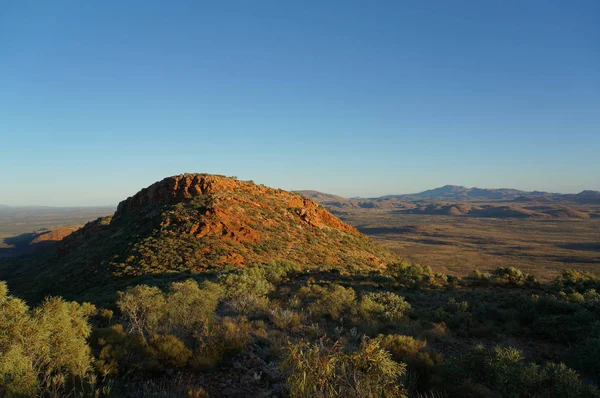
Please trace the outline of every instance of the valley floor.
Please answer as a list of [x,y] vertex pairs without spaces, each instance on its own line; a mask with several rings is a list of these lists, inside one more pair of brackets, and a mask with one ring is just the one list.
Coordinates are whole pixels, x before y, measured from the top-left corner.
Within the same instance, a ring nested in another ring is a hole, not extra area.
[[550,280],[562,270],[568,268],[600,273],[600,219],[572,220],[549,220],[480,218],[461,216],[398,214],[382,209],[356,209],[337,215],[395,253],[412,262],[430,266],[437,272],[463,276],[475,269],[487,271],[503,266],[513,266],[532,274],[541,280]]

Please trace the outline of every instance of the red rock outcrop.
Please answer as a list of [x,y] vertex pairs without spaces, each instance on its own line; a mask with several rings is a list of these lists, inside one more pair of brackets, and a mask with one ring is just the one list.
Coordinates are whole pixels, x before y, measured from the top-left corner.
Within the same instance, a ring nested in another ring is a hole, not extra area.
[[[315,227],[322,227],[327,226],[343,230],[356,235],[358,231],[354,228],[344,223],[315,201],[303,197],[297,194],[278,189],[257,185],[250,181],[243,181],[218,175],[198,174],[184,174],[166,178],[143,189],[133,196],[121,202],[118,206],[115,216],[130,214],[141,210],[149,206],[166,205],[172,205],[202,195],[222,195],[229,192],[234,195],[225,199],[234,202],[243,202],[247,205],[258,206],[265,205],[264,201],[250,201],[244,198],[248,196],[267,199],[274,199],[285,202],[289,207],[294,208],[296,212],[305,223]],[[212,225],[196,225],[191,232],[201,237],[211,232],[222,232],[235,241],[251,241],[258,242],[260,238],[254,234],[251,228],[243,227],[244,222],[239,217],[243,214],[234,214],[222,207],[216,206],[208,211],[212,211],[219,222]],[[231,207],[234,203],[228,203],[227,208]],[[241,194],[237,198],[236,193]]]

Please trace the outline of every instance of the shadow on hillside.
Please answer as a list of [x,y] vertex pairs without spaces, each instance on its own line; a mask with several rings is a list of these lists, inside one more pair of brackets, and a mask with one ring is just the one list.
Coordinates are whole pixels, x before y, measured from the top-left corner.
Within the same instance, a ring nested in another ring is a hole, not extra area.
[[415,232],[415,227],[360,227],[356,229],[358,229],[361,233],[368,235],[393,234],[402,234]]
[[0,247],[0,259],[19,256],[24,254],[28,254],[41,249],[48,247],[56,243],[52,241],[43,241],[31,244],[37,234],[31,233],[24,233],[19,235],[3,238],[2,243],[9,247]]
[[558,247],[566,249],[574,250],[593,251],[600,252],[600,242],[591,242],[587,243],[571,243],[561,244],[557,245]]

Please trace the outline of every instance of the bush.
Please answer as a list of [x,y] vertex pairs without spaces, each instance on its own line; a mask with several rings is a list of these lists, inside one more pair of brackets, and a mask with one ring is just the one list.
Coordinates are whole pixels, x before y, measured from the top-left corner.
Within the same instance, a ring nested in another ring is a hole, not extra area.
[[351,288],[346,288],[337,284],[333,284],[325,288],[318,285],[311,285],[300,288],[297,294],[300,299],[308,306],[308,310],[316,317],[319,318],[323,315],[328,315],[333,320],[338,321],[345,315],[350,313],[354,306],[356,296],[355,291]]
[[381,347],[385,349],[391,353],[393,359],[398,362],[402,362],[407,364],[409,370],[414,372],[419,375],[417,382],[421,390],[427,388],[433,374],[434,366],[441,361],[441,357],[432,351],[427,349],[427,344],[425,341],[417,340],[410,336],[400,335],[380,335],[376,338]]
[[399,377],[405,373],[405,365],[392,360],[388,352],[380,348],[377,341],[365,339],[358,350],[348,353],[344,352],[338,342],[328,349],[320,344],[308,344],[304,342],[289,345],[282,363],[282,369],[286,374],[291,396],[300,397],[406,397],[405,391],[399,382]]
[[566,361],[570,366],[583,372],[596,380],[596,382],[600,382],[600,338],[593,338],[585,341],[568,349],[565,355]]
[[500,267],[492,272],[492,279],[495,283],[505,285],[512,285],[516,286],[531,285],[537,282],[534,276],[530,274],[525,274],[521,271],[514,267]]
[[285,260],[275,260],[263,266],[265,277],[268,282],[275,285],[279,283],[291,272],[297,271],[301,268],[293,262]]
[[438,322],[445,322],[451,329],[464,331],[470,328],[472,321],[472,315],[469,309],[468,301],[457,302],[455,298],[451,297],[448,301],[445,306],[439,308],[434,311],[434,316]]
[[88,319],[93,307],[89,305],[80,305],[74,302],[66,302],[59,298],[46,299],[36,310],[30,310],[23,301],[8,295],[8,290],[4,282],[0,282],[0,393],[10,396],[62,395],[81,387],[89,381],[92,359],[89,347],[86,340],[91,331]]
[[290,330],[297,326],[301,324],[302,320],[302,316],[296,312],[292,310],[285,309],[278,307],[273,309],[269,311],[269,316],[274,325],[280,329]]
[[568,269],[566,269],[552,282],[556,290],[568,292],[583,292],[589,289],[600,289],[600,278],[590,272]]
[[209,322],[213,320],[220,300],[224,293],[224,289],[218,284],[210,282],[204,282],[200,287],[194,280],[190,279],[183,282],[178,282],[170,284],[170,293],[167,297],[165,306],[167,319],[172,332],[175,329],[180,329],[189,335],[193,335],[207,326]]
[[383,348],[387,350],[391,353],[395,360],[404,361],[408,358],[414,358],[421,351],[425,349],[427,345],[425,341],[417,340],[410,336],[400,335],[378,335],[377,340]]
[[358,315],[368,320],[375,319],[392,322],[396,322],[402,319],[411,312],[412,309],[410,304],[406,302],[404,298],[393,293],[389,292],[375,292],[373,293],[369,293],[363,296],[358,308]]
[[533,275],[525,273],[514,267],[497,267],[491,274],[487,273],[483,273],[478,270],[472,271],[465,279],[473,285],[481,285],[485,286],[490,284],[506,286],[532,286],[538,283],[536,279]]
[[403,285],[419,287],[417,286],[427,286],[438,285],[440,281],[436,281],[435,275],[429,266],[422,266],[417,264],[413,264],[403,261],[402,262],[390,264],[387,269],[387,272],[399,283]]
[[124,318],[127,322],[128,331],[141,334],[154,332],[165,313],[165,297],[159,288],[151,286],[139,285],[118,293],[117,304]]
[[507,398],[528,397],[554,397],[558,398],[567,397],[591,397],[598,396],[596,391],[591,387],[584,385],[579,379],[577,373],[562,364],[549,363],[543,367],[525,361],[521,351],[511,347],[495,347],[491,349],[487,349],[480,345],[446,368],[446,378],[449,383],[462,384],[458,389],[461,395],[469,395],[473,390],[473,385],[465,382],[469,379],[484,386],[493,392]]
[[92,341],[97,343],[99,351],[95,364],[97,372],[104,378],[108,376],[114,376],[131,371],[135,371],[158,370],[160,366],[148,345],[146,339],[142,334],[137,333],[127,334],[121,324],[117,324],[107,329],[96,329]]
[[186,347],[185,344],[176,337],[172,335],[154,335],[148,342],[152,354],[157,361],[161,368],[180,368],[185,366],[193,353]]
[[225,289],[225,295],[227,304],[235,311],[242,314],[248,314],[259,311],[266,310],[268,299],[266,296],[274,287],[266,278],[264,269],[257,267],[252,267],[227,275],[222,275],[220,280]]
[[239,353],[249,344],[252,339],[251,332],[252,328],[246,317],[237,320],[230,318],[224,318],[221,323],[211,325],[207,332],[198,342],[199,346],[194,352],[189,362],[194,369],[201,370],[209,370]]

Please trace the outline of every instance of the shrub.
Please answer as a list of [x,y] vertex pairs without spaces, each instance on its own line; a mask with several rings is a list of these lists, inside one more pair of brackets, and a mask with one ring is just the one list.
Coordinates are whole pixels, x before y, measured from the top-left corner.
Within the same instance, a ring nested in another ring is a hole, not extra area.
[[407,364],[409,370],[414,372],[419,375],[417,382],[421,389],[427,388],[433,374],[434,366],[441,361],[441,356],[428,349],[426,341],[417,340],[410,336],[398,335],[380,335],[376,338],[381,347],[385,349],[391,353],[393,359],[398,362],[402,362]]
[[415,357],[417,353],[423,350],[427,345],[425,341],[417,340],[410,336],[400,335],[378,335],[377,340],[383,348],[389,351],[396,360],[404,361],[408,358]]
[[8,290],[4,282],[0,282],[0,392],[9,396],[61,395],[68,391],[82,386],[89,380],[91,365],[91,352],[86,340],[91,331],[88,318],[93,307],[80,305],[74,302],[66,302],[59,298],[46,299],[38,308],[31,311],[23,301],[8,295]]
[[444,306],[439,308],[434,311],[434,317],[439,321],[445,322],[451,329],[464,330],[468,329],[471,325],[472,321],[472,315],[469,309],[468,301],[459,302],[452,296]]
[[600,381],[600,338],[593,338],[585,341],[568,349],[565,355],[566,361],[570,366],[583,372],[593,378],[598,382]]
[[299,289],[297,295],[303,303],[313,315],[316,319],[324,315],[328,315],[332,319],[337,321],[347,314],[349,314],[354,306],[356,296],[355,291],[351,288],[345,288],[341,285],[335,284],[330,285],[326,288],[321,286],[312,284]]
[[118,293],[117,304],[124,318],[127,321],[128,331],[141,334],[154,332],[165,313],[165,297],[159,288],[151,286],[139,285]]
[[487,273],[482,272],[477,269],[476,269],[472,271],[465,277],[465,280],[469,281],[472,285],[487,285],[490,283],[491,275]]
[[462,383],[460,394],[465,395],[469,394],[470,385],[464,383],[468,378],[480,384],[503,397],[514,398],[526,396],[539,397],[592,397],[597,395],[594,389],[583,384],[579,379],[577,373],[562,364],[549,363],[543,367],[525,361],[521,351],[511,347],[495,347],[491,349],[487,349],[480,345],[475,347],[472,351],[447,367],[447,381],[451,383]]
[[302,342],[295,344],[289,344],[282,363],[282,369],[286,374],[291,396],[300,397],[328,397],[332,396],[349,397],[406,397],[405,391],[399,382],[399,377],[405,373],[405,365],[392,360],[388,352],[380,348],[377,341],[365,339],[358,350],[348,353],[344,352],[338,342],[328,349],[321,344],[309,344]]
[[596,311],[598,313],[600,313],[600,293],[597,292],[596,289],[589,289],[583,294],[584,302],[584,304],[588,309]]
[[552,282],[556,290],[570,292],[582,292],[589,289],[600,289],[600,278],[590,272],[568,269],[566,269]]
[[122,324],[118,324],[106,329],[99,329],[95,330],[93,339],[98,345],[99,350],[98,357],[95,363],[97,372],[103,377],[120,375],[123,372],[153,370],[158,370],[160,366],[156,359],[145,338],[142,334],[136,333],[129,334],[125,332]]
[[108,325],[111,323],[114,313],[112,310],[108,309],[101,309],[98,314],[101,319]]
[[483,285],[483,286],[491,284],[507,286],[509,285],[518,287],[523,286],[530,286],[535,285],[538,283],[536,279],[533,275],[525,273],[518,269],[512,266],[510,267],[498,267],[491,273],[483,273],[478,270],[472,271],[465,279],[471,283],[471,285]]
[[268,302],[267,294],[273,289],[273,285],[267,280],[264,269],[257,267],[251,267],[235,273],[221,276],[220,280],[225,289],[226,302],[233,310],[242,314],[247,314],[266,309]]
[[290,330],[297,326],[301,324],[302,320],[302,316],[296,312],[292,310],[285,309],[278,307],[270,310],[269,315],[270,319],[276,327],[286,330]]
[[156,359],[162,369],[170,367],[175,368],[180,368],[186,366],[187,363],[192,354],[190,350],[186,348],[185,344],[176,337],[172,335],[154,335],[148,342],[152,354]]
[[410,304],[402,297],[390,292],[375,292],[373,293],[369,293],[362,297],[358,310],[359,315],[367,319],[371,319],[378,318],[385,321],[396,322],[405,317],[412,309]]
[[534,276],[530,274],[526,274],[514,267],[499,267],[492,272],[492,280],[498,284],[520,286],[527,285],[531,285],[537,282]]
[[182,282],[178,282],[170,284],[170,294],[167,296],[165,308],[169,326],[173,329],[181,329],[190,336],[198,331],[203,329],[215,316],[216,309],[220,300],[224,293],[224,289],[218,284],[210,282],[204,282],[201,287],[193,280],[191,279]]
[[436,285],[435,275],[429,266],[422,266],[417,264],[413,264],[403,261],[402,262],[390,264],[387,269],[387,271],[398,283],[409,286],[425,286]]
[[203,370],[212,369],[220,363],[239,353],[249,344],[252,339],[251,332],[252,328],[246,317],[237,320],[227,317],[220,323],[216,323],[210,326],[207,332],[198,342],[199,346],[194,352],[190,360],[190,365],[197,370]]
[[300,268],[297,264],[291,261],[283,260],[275,260],[263,266],[265,277],[268,282],[275,285],[281,282],[289,273],[294,271],[298,271]]

